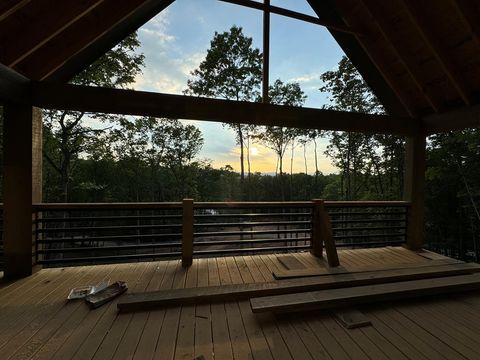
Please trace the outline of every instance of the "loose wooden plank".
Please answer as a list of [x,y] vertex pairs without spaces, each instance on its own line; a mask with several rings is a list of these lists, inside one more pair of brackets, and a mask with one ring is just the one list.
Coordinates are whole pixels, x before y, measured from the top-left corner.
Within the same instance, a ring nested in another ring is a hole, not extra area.
[[438,260],[447,258],[446,256],[433,252],[427,250],[424,250],[416,252],[419,256],[432,260]]
[[335,315],[342,325],[348,329],[352,329],[362,327],[369,326],[372,324],[370,319],[366,317],[363,313],[358,310],[354,309],[344,309],[335,312]]
[[394,264],[388,265],[375,265],[351,267],[347,268],[342,266],[331,268],[319,269],[285,270],[274,271],[273,275],[277,280],[295,278],[319,276],[353,273],[384,271],[406,268],[418,268],[436,266],[442,266],[452,264],[460,264],[464,262],[454,259],[444,259],[440,260],[432,260],[431,262],[413,263]]
[[321,291],[317,291],[251,298],[252,312],[272,311],[276,312],[336,308],[372,302],[386,301],[395,299],[437,295],[441,294],[480,289],[480,274],[465,275],[453,276],[392,283],[380,284],[369,286],[357,286],[348,288],[330,289]]
[[281,256],[277,256],[278,261],[288,270],[293,270],[304,269],[307,267],[292,255],[283,255]]
[[462,264],[428,267],[417,269],[399,269],[381,272],[371,272],[348,274],[330,275],[318,277],[262,283],[232,285],[192,288],[132,294],[125,295],[117,305],[120,311],[132,311],[171,305],[209,303],[207,302],[225,301],[247,299],[254,297],[283,294],[297,292],[365,285],[378,284],[388,282],[402,281],[466,274],[480,271],[480,265],[466,263]]

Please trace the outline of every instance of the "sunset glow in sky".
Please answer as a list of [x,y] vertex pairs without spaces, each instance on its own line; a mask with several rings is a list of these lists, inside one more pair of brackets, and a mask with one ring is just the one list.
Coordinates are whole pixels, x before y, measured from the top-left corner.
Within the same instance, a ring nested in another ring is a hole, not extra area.
[[[181,94],[185,88],[191,71],[196,68],[204,58],[215,31],[220,32],[228,31],[233,25],[241,26],[245,35],[252,37],[254,46],[262,49],[262,15],[260,11],[226,3],[216,0],[176,0],[173,4],[142,27],[138,33],[142,45],[141,50],[145,55],[146,68],[136,80],[135,89],[140,90],[177,94]],[[329,101],[318,89],[322,85],[319,77],[321,73],[335,68],[343,53],[335,41],[324,27],[271,14],[270,62],[270,84],[277,80],[299,82],[307,97],[305,106],[318,108]],[[240,167],[238,155],[241,149],[235,144],[235,134],[218,123],[188,120],[202,130],[205,143],[199,158],[212,160],[213,167],[222,167],[228,164],[238,171]],[[251,162],[252,170],[267,173],[275,173],[276,159],[273,151],[259,144],[251,144]],[[312,15],[316,15],[305,0],[271,0],[271,4]],[[336,171],[323,154],[327,141],[321,140],[318,147],[320,170],[325,173]],[[305,172],[304,148],[298,145],[294,153],[293,172]],[[309,145],[306,152],[307,164],[307,172],[314,173],[314,158],[313,145]],[[290,171],[290,149],[284,157],[284,170]]]

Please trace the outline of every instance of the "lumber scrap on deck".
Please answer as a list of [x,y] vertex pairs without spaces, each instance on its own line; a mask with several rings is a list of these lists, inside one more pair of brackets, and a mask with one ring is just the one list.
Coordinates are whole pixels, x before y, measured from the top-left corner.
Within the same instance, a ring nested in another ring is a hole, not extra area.
[[466,275],[461,275],[409,281],[343,288],[269,296],[253,298],[250,300],[253,313],[266,312],[289,312],[326,309],[348,307],[361,304],[409,298],[418,297],[429,296],[474,290],[480,289],[480,274],[470,274]]
[[459,264],[464,262],[454,259],[442,259],[440,260],[433,260],[428,262],[418,263],[407,263],[383,265],[349,267],[348,269],[342,266],[331,268],[312,268],[293,270],[277,270],[272,272],[273,276],[278,280],[287,279],[330,275],[339,274],[354,273],[392,270],[406,268],[416,268],[447,265],[450,264]]
[[480,265],[468,263],[428,267],[417,269],[399,269],[381,272],[372,272],[332,275],[317,277],[260,283],[255,283],[179,289],[127,294],[121,299],[117,306],[121,312],[134,311],[140,311],[157,307],[168,306],[177,306],[187,304],[212,303],[212,302],[241,300],[255,297],[275,295],[354,286],[368,285],[417,279],[421,279],[453,275],[468,274],[480,271]]
[[355,309],[348,308],[346,309],[342,309],[334,312],[336,317],[345,328],[351,329],[368,326],[372,324],[370,320],[360,311]]

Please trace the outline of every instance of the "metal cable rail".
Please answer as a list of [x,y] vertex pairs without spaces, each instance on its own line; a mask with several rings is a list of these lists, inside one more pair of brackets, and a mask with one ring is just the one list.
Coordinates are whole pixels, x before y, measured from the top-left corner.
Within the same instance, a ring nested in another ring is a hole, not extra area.
[[[64,264],[77,264],[165,258],[179,258],[182,253],[182,203],[148,204],[129,204],[35,204],[36,218],[34,222],[38,263],[50,266],[60,266]],[[238,203],[194,203],[192,220],[193,256],[219,256],[239,253],[303,251],[309,249],[312,238],[313,208],[312,202],[280,202]],[[334,239],[339,247],[363,247],[397,245],[405,242],[406,234],[408,202],[367,202],[341,203],[324,202],[332,222]]]

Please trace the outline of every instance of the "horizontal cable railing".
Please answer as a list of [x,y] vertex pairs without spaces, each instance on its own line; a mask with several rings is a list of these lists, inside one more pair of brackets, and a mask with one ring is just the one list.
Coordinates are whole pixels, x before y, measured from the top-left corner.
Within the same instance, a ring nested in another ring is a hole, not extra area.
[[312,202],[250,202],[238,203],[227,202],[223,203],[194,203],[194,214],[193,255],[208,255],[212,256],[226,254],[240,254],[262,252],[279,252],[305,250],[310,247],[312,218]]
[[113,204],[39,204],[35,206],[37,216],[35,221],[37,252],[37,263],[50,266],[69,264],[80,264],[122,262],[136,260],[151,260],[161,258],[178,258],[181,254],[182,240],[182,226],[181,203],[115,203]]
[[350,247],[350,248],[399,245],[406,242],[407,216],[408,204],[403,202],[330,202],[326,201],[325,204],[329,215],[335,241],[337,247]]
[[[168,203],[34,204],[35,220],[36,259],[38,264],[55,266],[121,262],[167,258],[181,258],[185,245],[185,221],[184,202]],[[264,252],[283,252],[307,250],[311,247],[314,203],[310,201],[298,202],[194,202],[192,211],[193,216],[190,222],[193,256],[215,256]],[[406,242],[406,235],[408,202],[338,202],[324,201],[330,219],[336,246],[349,248],[395,245]]]

